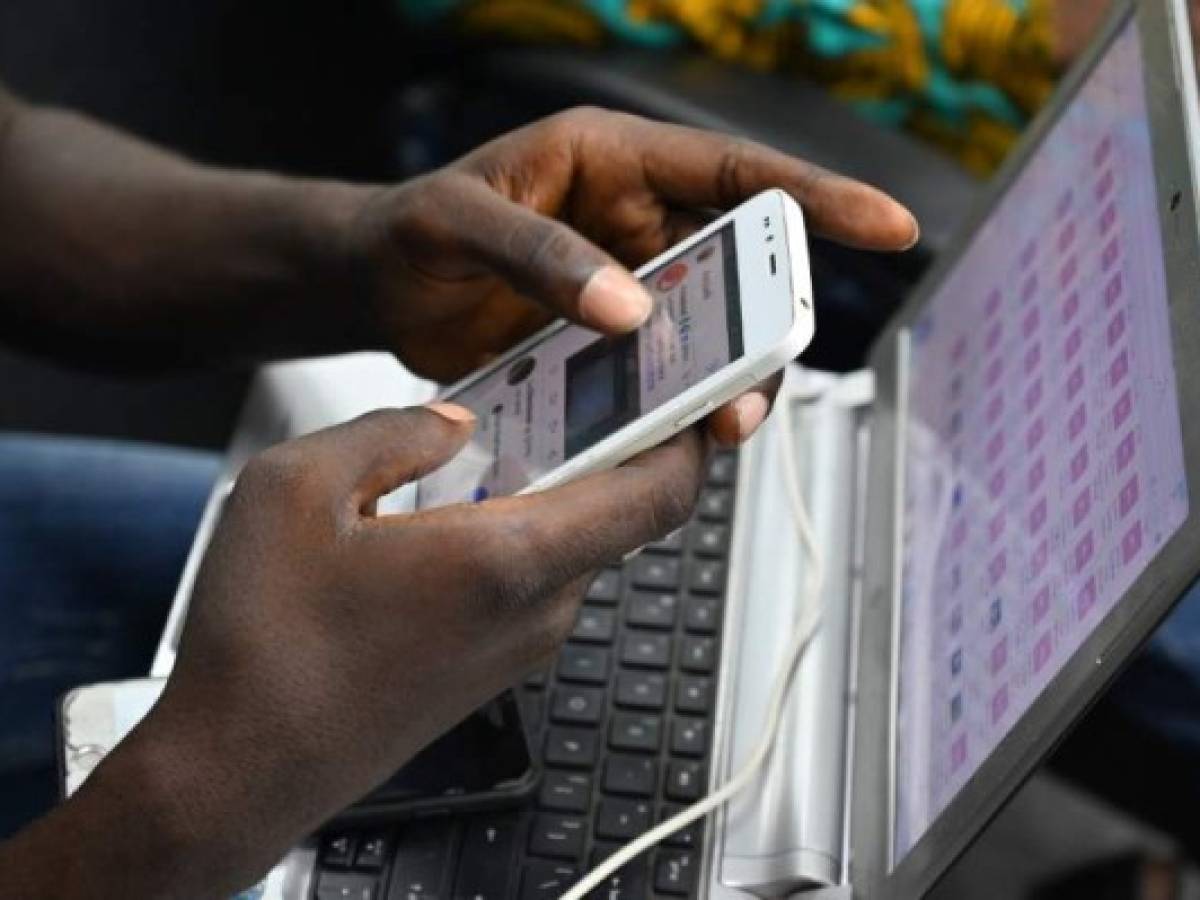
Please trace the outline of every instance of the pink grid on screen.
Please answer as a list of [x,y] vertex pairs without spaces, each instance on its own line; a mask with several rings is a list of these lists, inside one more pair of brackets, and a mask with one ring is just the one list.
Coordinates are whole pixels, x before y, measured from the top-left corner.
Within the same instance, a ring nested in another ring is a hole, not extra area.
[[1131,26],[1116,42],[913,325],[905,474],[905,510],[897,748],[896,860],[900,859],[1006,735],[1187,517],[1188,504],[1138,34]]

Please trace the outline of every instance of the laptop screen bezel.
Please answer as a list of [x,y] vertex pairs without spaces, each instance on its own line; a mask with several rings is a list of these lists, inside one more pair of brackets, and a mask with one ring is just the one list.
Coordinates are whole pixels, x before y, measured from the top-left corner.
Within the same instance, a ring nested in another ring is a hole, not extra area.
[[[1144,0],[1119,4],[1088,54],[1070,73],[989,188],[979,210],[877,342],[870,361],[877,380],[877,406],[869,480],[867,555],[855,719],[856,738],[851,782],[851,879],[855,896],[910,897],[923,895],[972,841],[1134,655],[1200,572],[1200,416],[1186,413],[1200,408],[1200,255],[1195,151],[1198,113],[1185,0]],[[1169,308],[1186,469],[1191,499],[1188,518],[1148,567],[904,857],[893,867],[895,808],[895,714],[897,705],[899,522],[903,443],[896,439],[906,414],[907,330],[1058,119],[1132,16],[1140,30],[1163,243]]]

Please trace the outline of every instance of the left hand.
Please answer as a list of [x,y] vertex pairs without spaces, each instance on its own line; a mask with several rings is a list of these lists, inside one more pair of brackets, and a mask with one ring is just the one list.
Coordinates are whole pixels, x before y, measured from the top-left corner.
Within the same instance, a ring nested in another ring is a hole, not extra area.
[[[916,241],[917,223],[905,208],[875,189],[748,141],[587,107],[559,114],[498,138],[443,169],[370,195],[350,226],[350,253],[366,267],[371,303],[366,327],[385,340],[412,371],[445,382],[473,371],[555,317],[564,317],[605,334],[617,334],[637,328],[650,312],[651,299],[628,269],[664,251],[703,225],[705,209],[729,209],[767,188],[783,187],[803,206],[811,232],[872,250],[903,250]],[[712,414],[709,428],[720,443],[733,444],[748,437],[765,418],[779,382],[775,378]]]

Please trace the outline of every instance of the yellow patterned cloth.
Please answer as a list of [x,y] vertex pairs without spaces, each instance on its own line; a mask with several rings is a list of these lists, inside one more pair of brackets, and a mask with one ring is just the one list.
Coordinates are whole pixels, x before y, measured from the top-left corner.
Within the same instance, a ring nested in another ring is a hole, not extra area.
[[816,79],[876,120],[909,129],[951,151],[972,171],[986,175],[1002,160],[1025,122],[1050,94],[1056,78],[1048,0],[399,0],[403,14],[416,20],[452,19],[469,31],[529,41],[598,45],[619,42],[666,49],[691,45],[727,61]]

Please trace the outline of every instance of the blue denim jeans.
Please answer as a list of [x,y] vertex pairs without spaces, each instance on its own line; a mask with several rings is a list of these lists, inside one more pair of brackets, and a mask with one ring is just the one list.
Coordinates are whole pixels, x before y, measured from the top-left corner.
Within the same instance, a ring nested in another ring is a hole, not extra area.
[[14,435],[0,437],[0,839],[49,808],[57,796],[55,708],[62,694],[80,684],[147,675],[190,542],[221,461],[216,454],[108,441]]

